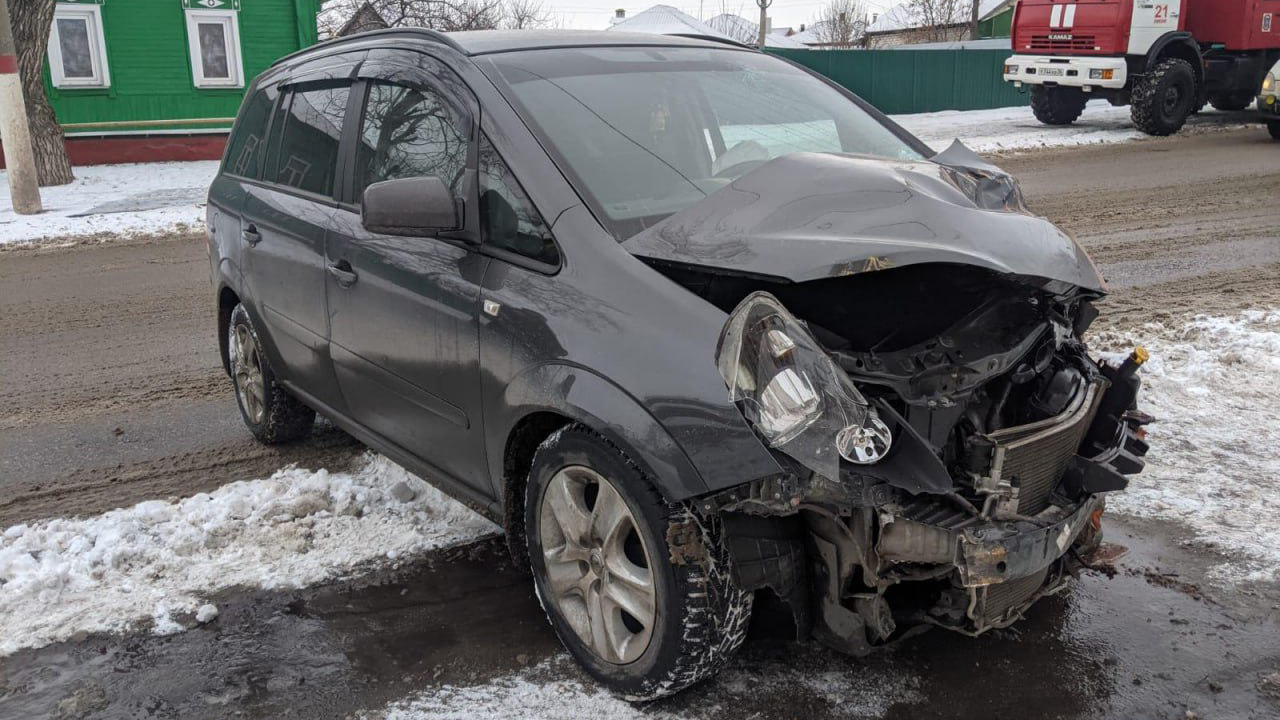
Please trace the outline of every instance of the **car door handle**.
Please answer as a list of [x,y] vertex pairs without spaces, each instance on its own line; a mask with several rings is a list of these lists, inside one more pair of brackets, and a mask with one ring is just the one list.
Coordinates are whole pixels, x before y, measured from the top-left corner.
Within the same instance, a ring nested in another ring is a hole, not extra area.
[[350,287],[356,283],[358,279],[357,275],[346,260],[342,260],[335,263],[329,264],[327,267],[328,272],[334,277],[339,285],[344,288]]
[[242,230],[242,238],[251,246],[256,246],[261,241],[262,237],[254,225],[249,225],[248,227]]

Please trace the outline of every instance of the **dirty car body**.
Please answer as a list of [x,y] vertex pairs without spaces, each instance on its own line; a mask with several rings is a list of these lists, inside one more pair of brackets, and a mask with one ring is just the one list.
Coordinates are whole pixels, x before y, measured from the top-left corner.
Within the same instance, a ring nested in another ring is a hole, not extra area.
[[[772,590],[790,604],[798,632],[858,654],[932,624],[975,634],[1013,622],[1039,597],[1063,587],[1077,554],[1098,543],[1103,498],[1143,466],[1145,416],[1137,408],[1139,354],[1108,366],[1091,357],[1082,340],[1105,284],[1083,250],[1065,233],[1029,212],[1013,179],[958,144],[938,154],[846,90],[784,61],[734,45],[687,38],[561,31],[458,33],[392,30],[334,41],[283,60],[256,81],[209,199],[210,251],[228,373],[257,382],[253,397],[292,397],[505,526],[517,559],[532,557],[535,582],[557,632],[587,669],[632,697],[657,697],[707,676],[741,640],[752,592]],[[588,532],[534,531],[563,521],[564,502],[538,514],[553,485],[597,512],[606,496],[626,499],[631,545],[616,544],[646,592],[600,642],[591,608],[560,612],[543,561],[573,544],[576,597],[583,602],[611,581],[609,545]],[[325,121],[308,126],[331,150],[330,183],[297,190],[321,164],[293,159],[316,143],[277,143],[286,95],[296,112],[286,129],[316,116],[298,105],[320,96]],[[447,139],[394,145],[432,123],[453,126]],[[663,594],[720,583],[715,608],[694,590],[679,605]],[[240,143],[261,96],[260,137]],[[682,665],[697,644],[716,660]],[[379,97],[400,98],[374,114]],[[404,157],[428,169],[407,173]],[[591,467],[592,452],[613,458]]]

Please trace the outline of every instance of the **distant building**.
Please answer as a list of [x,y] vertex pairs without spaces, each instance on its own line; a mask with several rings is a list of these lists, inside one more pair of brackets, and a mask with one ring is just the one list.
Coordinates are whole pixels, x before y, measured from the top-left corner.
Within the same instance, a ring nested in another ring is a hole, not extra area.
[[[715,30],[740,42],[754,46],[758,43],[758,24],[735,14],[725,13],[707,20],[706,24]],[[776,33],[773,28],[768,28],[765,38],[765,46],[771,48],[805,49],[806,45],[782,34]]]
[[[917,9],[908,4],[894,6],[877,17],[867,28],[865,46],[872,49],[893,47],[910,44],[955,42],[969,39],[970,6],[966,3],[958,3],[953,16],[949,22],[926,24]],[[1015,0],[982,0],[979,7],[979,33],[981,37],[1007,37],[1010,30]]]
[[219,159],[231,124],[239,108],[247,84],[279,57],[315,43],[320,0],[83,0],[75,2],[61,0],[56,3],[44,72],[45,89],[67,139],[68,152],[74,165],[163,160]]
[[390,26],[373,5],[369,2],[364,2],[356,11],[349,20],[340,27],[335,34],[341,37],[378,29],[384,29]]
[[628,17],[623,9],[616,10],[608,30],[664,35],[698,35],[729,40],[734,39],[674,7],[666,5],[655,5],[633,16]]

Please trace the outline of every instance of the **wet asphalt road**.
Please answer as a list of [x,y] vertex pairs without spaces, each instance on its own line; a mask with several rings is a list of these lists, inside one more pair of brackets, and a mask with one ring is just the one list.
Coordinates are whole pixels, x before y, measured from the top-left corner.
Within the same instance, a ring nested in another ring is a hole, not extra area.
[[[840,678],[835,688],[874,689],[876,714],[889,719],[976,718],[1035,720],[1055,718],[1276,718],[1280,699],[1264,678],[1280,669],[1280,590],[1273,586],[1223,592],[1203,575],[1219,558],[1184,551],[1158,525],[1111,521],[1110,537],[1130,550],[1109,572],[1089,571],[1063,595],[1041,601],[1015,629],[973,639],[936,629],[866,659],[847,658],[811,643],[791,642],[789,617],[775,605],[757,613],[747,644],[721,677],[645,708],[656,715],[774,719],[864,717],[844,704],[852,698],[827,686],[788,682],[792,677]],[[470,686],[519,672],[534,680],[586,679],[560,652],[525,577],[512,569],[499,539],[449,550],[394,573],[290,593],[229,593],[218,601],[222,612],[214,622],[175,636],[94,637],[20,652],[0,662],[0,717],[295,718],[339,717],[443,685]]]
[[[193,237],[164,242],[0,253],[0,444],[0,527],[42,517],[96,512],[150,498],[188,495],[238,479],[262,476],[289,462],[339,469],[362,450],[338,431],[327,430],[305,443],[278,450],[258,447],[240,425],[228,383],[218,367],[203,240]],[[1219,558],[1179,547],[1176,527],[1113,522],[1110,539],[1131,548],[1112,576],[1091,572],[1066,594],[1039,604],[1016,630],[973,640],[935,630],[870,659],[846,659],[815,646],[785,642],[786,614],[760,612],[747,647],[723,679],[650,707],[654,713],[771,718],[848,716],[838,696],[802,683],[773,681],[787,673],[832,674],[883,690],[886,717],[1029,718],[1246,718],[1280,718],[1280,705],[1261,678],[1280,669],[1280,589],[1271,585],[1228,591],[1204,575]],[[444,683],[472,685],[509,672],[536,672],[552,679],[577,673],[562,657],[524,577],[511,569],[498,544],[491,541],[431,557],[401,571],[294,593],[234,592],[216,600],[222,613],[213,624],[175,636],[90,637],[0,658],[0,718],[53,717],[336,717]],[[1069,229],[1086,245],[1115,287],[1101,322],[1238,307],[1243,298],[1280,303],[1280,205],[1280,167],[1274,147],[1253,130],[1023,155],[998,161],[1022,179],[1031,206]]]

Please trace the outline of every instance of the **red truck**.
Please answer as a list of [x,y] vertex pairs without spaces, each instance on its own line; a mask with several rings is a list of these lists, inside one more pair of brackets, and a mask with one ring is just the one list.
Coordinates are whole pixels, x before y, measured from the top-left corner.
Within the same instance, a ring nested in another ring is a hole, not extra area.
[[1043,124],[1062,125],[1076,121],[1091,97],[1105,98],[1118,107],[1129,103],[1135,127],[1150,135],[1168,135],[1179,131],[1188,116],[1208,103],[1221,110],[1243,110],[1253,103],[1268,71],[1280,58],[1280,0],[1020,0],[1016,8],[1012,36],[1013,54],[1004,65],[1004,80],[1031,87],[1033,113]]

